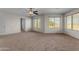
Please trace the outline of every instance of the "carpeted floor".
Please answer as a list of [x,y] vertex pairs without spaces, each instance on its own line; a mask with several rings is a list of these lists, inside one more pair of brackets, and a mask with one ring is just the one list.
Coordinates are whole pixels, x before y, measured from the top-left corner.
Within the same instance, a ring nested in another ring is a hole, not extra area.
[[12,34],[10,35],[0,36],[0,50],[3,51],[79,51],[79,40],[71,37],[72,36],[70,36],[63,34],[47,34],[32,32],[21,32],[23,33]]

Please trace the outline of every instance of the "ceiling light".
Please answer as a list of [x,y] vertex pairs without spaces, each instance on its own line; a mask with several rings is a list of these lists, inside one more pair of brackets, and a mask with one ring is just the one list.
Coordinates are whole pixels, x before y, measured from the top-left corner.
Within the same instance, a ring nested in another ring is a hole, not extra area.
[[33,15],[33,12],[31,11],[28,12],[30,13],[28,14]]

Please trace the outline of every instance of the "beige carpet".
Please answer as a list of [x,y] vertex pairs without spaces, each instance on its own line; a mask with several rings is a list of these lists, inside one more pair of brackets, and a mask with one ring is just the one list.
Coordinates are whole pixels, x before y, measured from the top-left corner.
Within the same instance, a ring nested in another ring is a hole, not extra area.
[[63,34],[47,34],[32,32],[21,32],[23,33],[14,34],[10,35],[0,36],[0,50],[3,51],[77,51],[78,50],[79,52],[79,40],[71,37],[72,36],[70,36]]

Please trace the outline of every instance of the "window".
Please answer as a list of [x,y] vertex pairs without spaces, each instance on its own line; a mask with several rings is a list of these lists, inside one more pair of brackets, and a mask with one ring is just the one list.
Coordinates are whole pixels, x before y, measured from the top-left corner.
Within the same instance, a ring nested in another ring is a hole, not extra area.
[[75,14],[74,14],[70,16],[67,16],[67,29],[78,30],[79,30],[79,13]]
[[64,19],[65,17],[64,24],[64,28],[67,29],[67,17],[65,15]]
[[40,27],[40,20],[41,19],[38,18],[34,19],[34,27],[35,29],[39,29]]
[[72,16],[67,16],[67,22],[66,20],[67,24],[67,29],[72,29]]
[[34,27],[37,28],[38,23],[37,19],[34,19]]
[[73,30],[79,30],[79,13],[75,14],[73,16]]
[[51,17],[53,18],[49,18],[48,21],[48,27],[49,29],[58,28],[60,27],[60,17]]
[[60,26],[60,19],[61,18],[57,17],[55,19],[55,28],[59,28]]
[[38,28],[40,28],[40,19],[38,17]]
[[48,25],[48,27],[51,28],[49,29],[54,28],[55,24],[54,18],[49,18]]

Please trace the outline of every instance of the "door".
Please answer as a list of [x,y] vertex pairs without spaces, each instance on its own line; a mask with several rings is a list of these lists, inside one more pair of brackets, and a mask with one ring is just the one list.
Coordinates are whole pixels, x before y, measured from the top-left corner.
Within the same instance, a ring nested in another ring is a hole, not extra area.
[[21,18],[21,32],[24,32],[25,30],[25,19],[23,18]]

